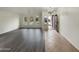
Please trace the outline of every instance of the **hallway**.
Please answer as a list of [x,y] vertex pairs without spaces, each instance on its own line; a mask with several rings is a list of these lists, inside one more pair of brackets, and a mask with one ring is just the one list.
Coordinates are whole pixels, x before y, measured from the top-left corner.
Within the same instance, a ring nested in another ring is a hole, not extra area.
[[5,52],[4,51],[8,52],[6,51],[15,52],[77,52],[79,49],[79,25],[78,27],[79,23],[79,8],[75,8],[69,7],[70,8],[66,7],[68,8],[60,7],[61,8],[55,7],[8,7],[10,8],[6,7],[0,7],[0,51],[1,51]]
[[65,38],[60,34],[54,30],[50,30],[46,32],[45,33],[45,51],[50,52],[78,52],[78,50],[68,41],[67,40],[66,38]]

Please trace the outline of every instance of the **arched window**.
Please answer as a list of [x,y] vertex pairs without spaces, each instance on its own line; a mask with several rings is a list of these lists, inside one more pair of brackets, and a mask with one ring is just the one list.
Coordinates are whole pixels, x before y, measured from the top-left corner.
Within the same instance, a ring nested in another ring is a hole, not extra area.
[[33,17],[30,17],[30,22],[33,22],[34,21]]
[[44,22],[47,23],[48,21],[48,19],[46,15],[44,18]]
[[24,17],[24,21],[27,22],[27,17]]

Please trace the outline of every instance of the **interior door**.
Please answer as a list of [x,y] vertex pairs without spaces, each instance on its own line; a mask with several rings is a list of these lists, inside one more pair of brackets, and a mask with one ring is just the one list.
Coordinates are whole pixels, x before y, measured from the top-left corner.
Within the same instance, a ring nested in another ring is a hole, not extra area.
[[59,26],[58,22],[59,24],[58,19],[58,15],[56,14],[57,15],[52,15],[52,27],[54,31],[55,29],[58,33],[59,29],[58,24]]

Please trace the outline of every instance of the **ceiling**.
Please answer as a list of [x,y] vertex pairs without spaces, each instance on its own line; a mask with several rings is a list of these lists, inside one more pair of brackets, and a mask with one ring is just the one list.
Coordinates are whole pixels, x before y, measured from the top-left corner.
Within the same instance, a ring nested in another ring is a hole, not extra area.
[[[5,11],[13,12],[21,14],[28,14],[32,13],[32,14],[35,13],[41,13],[42,9],[43,8],[37,7],[0,7],[0,10]],[[33,12],[33,11],[34,11],[35,12]]]
[[16,13],[21,14],[33,14],[31,15],[35,14],[39,14],[43,12],[41,11],[46,11],[55,9],[52,7],[0,7],[0,10],[3,11],[7,11]]

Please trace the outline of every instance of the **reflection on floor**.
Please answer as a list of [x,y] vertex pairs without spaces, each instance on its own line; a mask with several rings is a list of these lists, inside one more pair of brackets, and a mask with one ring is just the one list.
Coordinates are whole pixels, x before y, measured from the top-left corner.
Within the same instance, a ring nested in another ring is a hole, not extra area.
[[45,33],[45,51],[50,52],[77,52],[78,50],[70,44],[67,40],[68,39],[66,39],[54,30],[50,30],[46,32]]
[[0,51],[11,51],[20,52],[18,51],[22,52],[26,51],[27,52],[40,52],[45,51],[45,45],[44,47],[45,44],[43,38],[43,31],[42,33],[41,29],[18,29],[20,30],[16,30],[12,32],[11,32],[1,35],[0,36]]
[[55,52],[75,52],[79,51],[75,48],[63,37],[54,30],[51,30],[43,32],[41,29],[20,29],[7,33],[0,35],[0,51],[5,51],[9,52],[7,51],[14,52],[42,52],[46,51],[47,52],[52,52],[50,51]]

